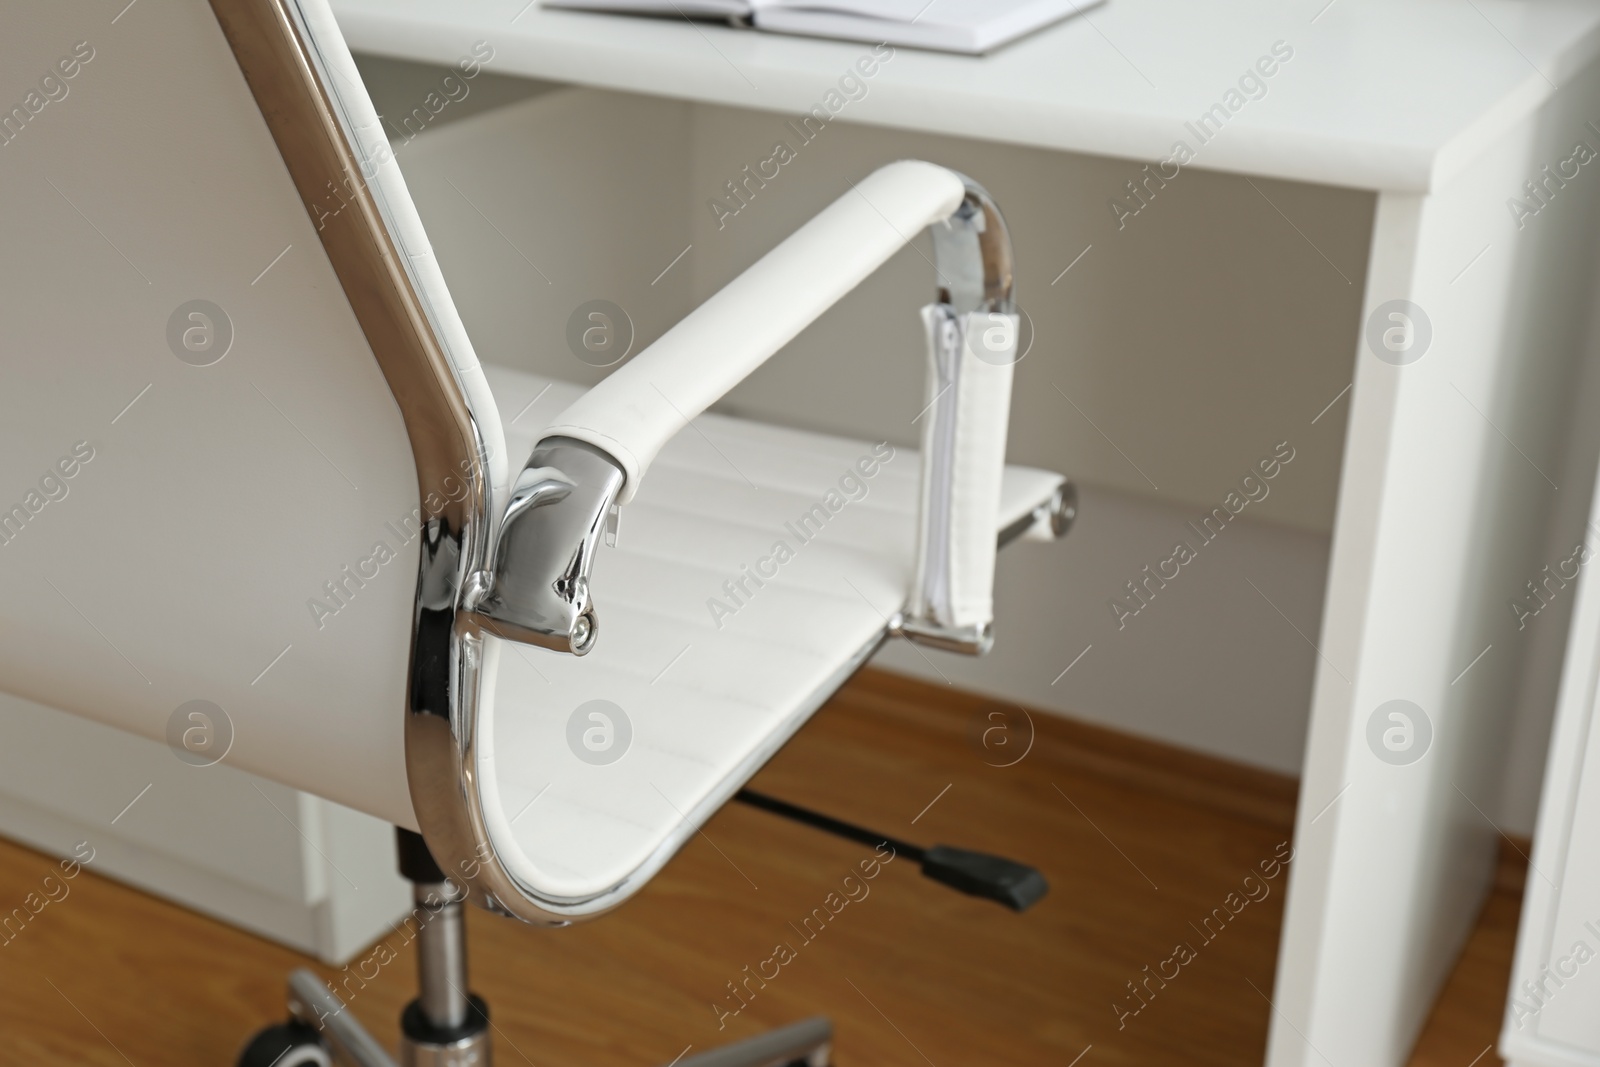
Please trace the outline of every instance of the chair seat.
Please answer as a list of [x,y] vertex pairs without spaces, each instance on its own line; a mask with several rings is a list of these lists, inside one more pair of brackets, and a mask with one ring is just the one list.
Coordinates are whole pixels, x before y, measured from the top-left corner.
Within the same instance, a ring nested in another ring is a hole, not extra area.
[[[781,746],[873,650],[891,615],[903,606],[913,565],[920,459],[918,452],[707,413],[666,447],[623,514],[618,545],[602,549],[591,581],[600,630],[595,650],[581,658],[508,642],[498,643],[495,693],[482,709],[479,771],[492,837],[510,870],[545,896],[574,904],[628,883],[642,883]],[[552,419],[584,390],[579,386],[491,365],[485,369],[504,423],[512,468],[517,468]],[[1052,495],[1063,476],[1026,467],[1006,468],[998,528],[1006,529]],[[622,710],[600,709],[614,723],[610,737],[579,708],[599,698]]]

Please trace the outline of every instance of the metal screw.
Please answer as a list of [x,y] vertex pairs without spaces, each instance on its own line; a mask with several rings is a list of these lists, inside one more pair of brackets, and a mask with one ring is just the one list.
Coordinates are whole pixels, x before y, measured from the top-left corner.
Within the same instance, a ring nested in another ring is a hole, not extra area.
[[570,637],[570,641],[573,653],[579,655],[585,654],[593,644],[596,628],[592,616],[586,614],[578,617],[574,623]]

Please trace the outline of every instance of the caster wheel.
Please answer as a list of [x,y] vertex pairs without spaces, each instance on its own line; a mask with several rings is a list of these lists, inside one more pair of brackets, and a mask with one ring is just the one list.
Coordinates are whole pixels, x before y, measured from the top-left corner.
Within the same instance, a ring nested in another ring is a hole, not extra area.
[[298,1022],[268,1026],[254,1035],[239,1056],[237,1063],[238,1067],[332,1067],[332,1059],[329,1049],[314,1029]]

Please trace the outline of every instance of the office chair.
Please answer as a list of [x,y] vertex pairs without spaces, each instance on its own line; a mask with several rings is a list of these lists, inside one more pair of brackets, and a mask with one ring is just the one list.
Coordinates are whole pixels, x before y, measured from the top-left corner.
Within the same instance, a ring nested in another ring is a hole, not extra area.
[[[104,13],[36,1],[7,13],[0,69],[41,71],[37,87],[1,122],[0,165],[14,195],[0,234],[15,311],[3,325],[9,387],[0,403],[3,485],[39,485],[0,518],[0,601],[11,625],[0,649],[0,685],[26,697],[162,740],[184,702],[203,698],[228,718],[232,765],[373,814],[400,827],[400,869],[416,886],[420,993],[401,1018],[404,1064],[488,1064],[488,1008],[467,990],[461,904],[548,926],[593,919],[632,897],[889,636],[974,655],[990,647],[995,549],[1014,538],[1058,539],[1072,520],[1076,497],[1062,475],[1003,463],[1018,324],[1006,224],[981,186],[934,164],[903,160],[867,176],[667,333],[591,389],[478,363],[370,101],[325,0],[173,0]],[[708,413],[719,399],[922,230],[931,230],[937,297],[921,311],[929,352],[919,454]],[[316,976],[298,971],[290,980],[290,1022],[264,1031],[245,1048],[242,1064],[392,1063]],[[748,792],[747,801],[860,839],[910,851],[936,879],[1023,908],[1045,889],[1036,873],[997,858],[940,847],[924,850]],[[831,1029],[817,1019],[685,1062],[700,1067],[828,1063]]]

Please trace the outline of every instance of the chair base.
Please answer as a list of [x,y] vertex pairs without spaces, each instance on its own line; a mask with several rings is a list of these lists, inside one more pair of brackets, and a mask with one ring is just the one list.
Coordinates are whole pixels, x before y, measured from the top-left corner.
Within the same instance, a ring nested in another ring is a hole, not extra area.
[[[239,1057],[238,1067],[333,1067],[334,1062],[353,1067],[492,1067],[491,1023],[487,1003],[469,991],[462,895],[437,866],[420,834],[399,829],[397,836],[400,873],[414,884],[419,996],[402,1011],[398,1065],[318,976],[303,967],[291,973],[288,985],[289,1022],[268,1027],[254,1036]],[[831,1067],[832,1025],[827,1018],[817,1017],[691,1057],[677,1059],[667,1067]]]
[[[473,996],[474,1016],[459,1032],[429,1034],[417,1000],[403,1012],[398,1064],[312,970],[298,969],[290,975],[288,993],[289,1023],[270,1026],[254,1036],[238,1059],[238,1067],[332,1067],[335,1063],[356,1067],[492,1067],[492,1051],[487,1008],[481,998]],[[826,1017],[815,1017],[726,1046],[675,1061],[666,1067],[831,1067],[832,1024]]]

